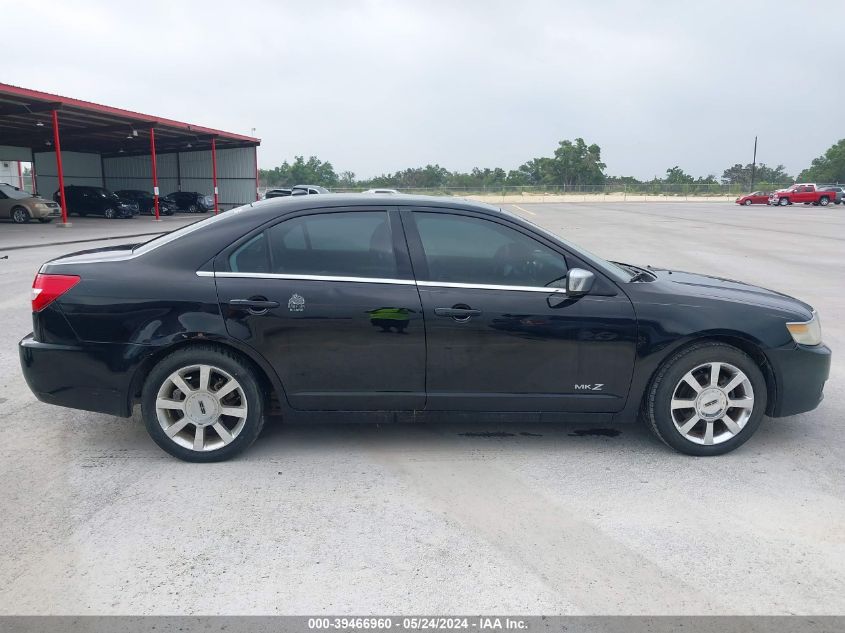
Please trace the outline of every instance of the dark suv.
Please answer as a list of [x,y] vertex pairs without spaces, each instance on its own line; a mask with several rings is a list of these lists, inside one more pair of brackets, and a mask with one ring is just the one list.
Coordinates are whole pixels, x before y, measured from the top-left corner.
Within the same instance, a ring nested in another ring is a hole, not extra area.
[[[75,213],[82,217],[89,215],[101,215],[109,219],[124,218],[131,218],[139,214],[139,207],[137,203],[123,201],[114,193],[102,187],[70,185],[65,186],[65,190],[68,214]],[[58,190],[53,194],[53,200],[60,203],[60,197]]]
[[165,201],[174,205],[177,210],[194,213],[201,212],[203,213],[214,208],[213,197],[196,192],[190,192],[178,191],[169,194],[163,198]]
[[[154,197],[152,193],[142,190],[119,190],[115,192],[122,201],[129,203],[137,203],[139,208],[139,213],[154,215],[155,211]],[[175,205],[160,197],[159,200],[159,214],[169,216],[175,214]]]

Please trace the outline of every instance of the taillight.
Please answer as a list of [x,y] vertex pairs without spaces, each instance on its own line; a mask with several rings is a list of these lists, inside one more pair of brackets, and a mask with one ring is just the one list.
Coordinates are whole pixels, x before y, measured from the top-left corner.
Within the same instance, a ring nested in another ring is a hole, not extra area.
[[33,312],[38,312],[42,310],[59,297],[64,294],[80,281],[80,277],[75,275],[65,275],[43,274],[38,273],[33,281],[31,300]]

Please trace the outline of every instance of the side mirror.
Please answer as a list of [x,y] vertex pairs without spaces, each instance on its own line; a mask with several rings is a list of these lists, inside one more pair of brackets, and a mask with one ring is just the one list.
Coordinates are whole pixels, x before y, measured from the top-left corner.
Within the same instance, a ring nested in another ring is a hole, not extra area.
[[595,280],[595,276],[593,272],[578,268],[573,268],[568,273],[566,281],[566,285],[567,295],[571,298],[586,295],[591,289]]

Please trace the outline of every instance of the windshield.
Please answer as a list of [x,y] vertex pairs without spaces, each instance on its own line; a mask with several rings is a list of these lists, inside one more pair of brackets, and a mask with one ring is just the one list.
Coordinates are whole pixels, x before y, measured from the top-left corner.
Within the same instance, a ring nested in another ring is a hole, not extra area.
[[572,243],[558,235],[531,221],[523,217],[500,208],[501,212],[508,216],[519,219],[533,227],[536,231],[549,237],[556,241],[561,243],[588,261],[597,268],[609,276],[621,282],[629,282],[634,277],[634,273],[613,262],[611,262],[591,253],[583,248]]
[[4,184],[0,184],[0,190],[8,197],[12,199],[24,199],[33,197],[31,194],[23,190],[17,189],[12,186]]
[[168,233],[163,234],[133,248],[133,254],[141,255],[196,231],[212,225],[216,223],[228,220],[249,209],[252,205],[251,204],[236,208],[188,225]]

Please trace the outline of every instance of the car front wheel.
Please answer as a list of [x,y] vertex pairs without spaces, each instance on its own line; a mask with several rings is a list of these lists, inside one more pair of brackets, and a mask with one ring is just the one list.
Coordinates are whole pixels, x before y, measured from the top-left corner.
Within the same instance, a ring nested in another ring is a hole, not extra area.
[[708,342],[690,346],[673,355],[657,372],[646,395],[644,414],[653,432],[665,443],[679,452],[697,456],[709,456],[720,455],[731,451],[747,441],[761,423],[765,411],[767,394],[765,380],[757,364],[741,350],[722,343]]
[[166,357],[153,368],[145,382],[142,394],[142,413],[148,433],[159,446],[175,457],[192,462],[209,462],[225,460],[248,448],[258,436],[264,424],[264,398],[252,368],[236,354],[206,346],[196,346],[177,351]]
[[28,223],[30,219],[30,215],[26,209],[22,207],[15,207],[12,211],[11,215],[14,222],[19,224]]
[[778,204],[781,206],[786,206],[789,204],[789,200],[786,198],[781,198],[780,200],[779,198]]
[[753,202],[749,199],[747,200],[745,200],[743,204],[746,206],[750,206],[752,203]]

